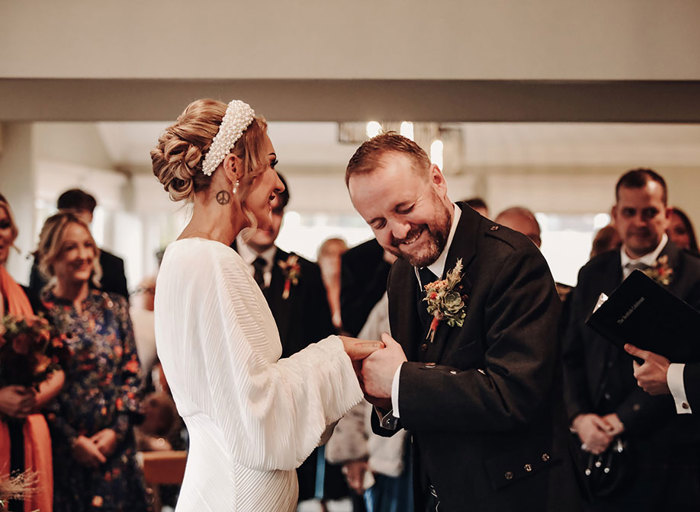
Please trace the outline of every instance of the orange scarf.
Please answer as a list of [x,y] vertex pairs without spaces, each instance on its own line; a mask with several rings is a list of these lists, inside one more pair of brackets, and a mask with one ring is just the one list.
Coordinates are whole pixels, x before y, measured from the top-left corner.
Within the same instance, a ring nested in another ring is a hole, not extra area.
[[[25,420],[23,428],[25,468],[37,472],[39,481],[37,492],[23,503],[25,512],[30,512],[38,509],[42,512],[51,512],[53,503],[53,477],[50,435],[46,421],[42,414],[31,414]],[[4,266],[0,265],[0,292],[7,305],[7,313],[17,316],[34,316],[29,300],[21,287],[14,281],[7,271]],[[4,422],[0,420],[0,477],[7,477],[9,472],[10,452],[10,440],[9,429]]]
[[21,317],[34,316],[34,312],[28,299],[21,286],[14,281],[3,265],[0,265],[0,291],[8,307],[6,313]]

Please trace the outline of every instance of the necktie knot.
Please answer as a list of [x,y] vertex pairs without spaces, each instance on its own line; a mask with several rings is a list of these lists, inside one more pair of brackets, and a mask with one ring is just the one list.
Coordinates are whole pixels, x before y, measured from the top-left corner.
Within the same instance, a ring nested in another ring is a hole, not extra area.
[[629,270],[631,272],[635,270],[639,270],[643,271],[649,269],[650,265],[647,264],[642,262],[630,262],[626,263],[625,268]]
[[426,267],[418,268],[418,273],[420,278],[421,290],[424,291],[426,285],[433,282],[437,280],[437,276],[430,270]]

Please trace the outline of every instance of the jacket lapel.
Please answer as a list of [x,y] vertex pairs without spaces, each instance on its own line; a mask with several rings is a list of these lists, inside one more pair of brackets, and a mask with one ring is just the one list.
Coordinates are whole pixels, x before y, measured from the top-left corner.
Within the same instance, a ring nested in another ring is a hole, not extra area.
[[678,247],[669,240],[664,248],[661,252],[659,258],[666,256],[668,259],[667,264],[670,269],[672,269],[672,273],[670,278],[670,282],[667,288],[671,291],[677,294],[678,292],[677,288],[680,281],[680,277],[683,273],[681,251]]
[[421,360],[421,352],[419,348],[421,341],[421,323],[418,312],[416,300],[418,285],[413,266],[402,260],[396,260],[390,272],[387,291],[389,298],[389,313],[392,337],[400,343],[409,361]]
[[[463,270],[461,282],[462,286],[461,293],[467,296],[465,300],[468,316],[469,312],[469,298],[471,294],[472,285],[469,272],[471,263],[476,254],[477,235],[482,217],[467,205],[463,203],[458,203],[457,207],[461,208],[461,216],[447,255],[446,264],[441,279],[445,278],[447,272],[455,268],[458,259],[462,259]],[[422,334],[428,346],[425,356],[426,361],[440,362],[446,346],[458,335],[462,328],[457,326],[450,328],[444,320],[438,326],[432,343],[424,337],[428,334],[428,329]]]
[[[591,382],[595,382],[602,383],[606,373],[611,366],[619,359],[621,352],[616,346],[595,333],[595,344],[590,347],[590,360],[595,362],[591,367],[591,372],[598,374],[592,376]],[[620,253],[619,248],[607,263],[605,269],[600,278],[600,284],[598,294],[590,305],[590,311],[588,311],[586,317],[591,314],[600,294],[604,293],[608,296],[621,284],[623,275],[622,270]],[[595,403],[600,403],[601,396],[603,391],[603,386],[599,385],[593,397]]]
[[279,262],[287,259],[289,254],[277,247],[272,263],[270,286],[265,291],[266,298],[275,318],[281,338],[283,341],[288,339],[288,334],[291,316],[291,303],[293,292],[287,300],[282,298],[285,281],[285,277],[280,267]]

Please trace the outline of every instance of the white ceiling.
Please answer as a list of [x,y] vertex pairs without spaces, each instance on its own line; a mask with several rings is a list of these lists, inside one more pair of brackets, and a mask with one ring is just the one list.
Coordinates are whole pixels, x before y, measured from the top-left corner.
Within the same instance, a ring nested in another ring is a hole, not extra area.
[[[459,157],[462,168],[473,166],[543,166],[552,165],[597,166],[601,165],[630,166],[683,166],[700,167],[700,125],[667,124],[577,123],[457,123],[448,126],[461,130]],[[269,126],[269,133],[282,165],[298,168],[339,170],[343,169],[358,144],[343,144],[338,142],[338,124],[325,122],[271,122]],[[106,148],[116,167],[137,173],[150,167],[149,151],[168,123],[150,122],[100,122],[97,126]]]

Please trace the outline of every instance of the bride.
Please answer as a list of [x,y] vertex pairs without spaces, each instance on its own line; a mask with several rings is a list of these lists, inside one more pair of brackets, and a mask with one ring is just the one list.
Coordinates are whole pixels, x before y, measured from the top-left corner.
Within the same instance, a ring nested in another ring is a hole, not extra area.
[[314,450],[328,427],[362,399],[362,394],[351,360],[360,360],[383,344],[330,336],[286,359],[280,359],[281,347],[276,325],[262,293],[240,256],[229,247],[243,228],[268,228],[277,195],[284,189],[274,169],[277,159],[264,122],[247,104],[235,100],[228,104],[206,99],[193,102],[164,133],[151,153],[153,172],[173,200],[193,202],[193,217],[178,239],[167,247],[158,276],[155,303],[156,342],[159,356],[179,411],[185,422],[190,436],[190,449],[177,512],[230,511],[283,512],[295,510],[298,490],[295,469]]

